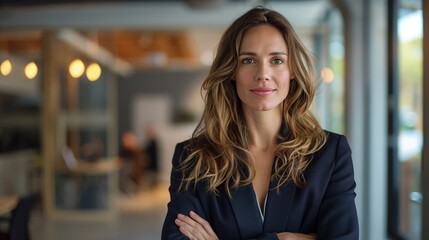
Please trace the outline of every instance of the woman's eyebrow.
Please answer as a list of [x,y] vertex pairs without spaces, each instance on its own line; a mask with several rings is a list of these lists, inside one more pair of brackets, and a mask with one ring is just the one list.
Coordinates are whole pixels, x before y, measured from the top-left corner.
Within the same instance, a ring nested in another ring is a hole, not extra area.
[[273,52],[268,55],[284,55],[288,56],[289,55],[285,52]]
[[[245,55],[256,56],[257,54],[253,52],[242,52],[238,55],[240,56]],[[271,55],[284,55],[288,56],[289,55],[285,52],[272,52],[268,54]]]
[[240,55],[238,56],[247,55],[256,56],[257,54],[253,52],[242,52],[238,54]]

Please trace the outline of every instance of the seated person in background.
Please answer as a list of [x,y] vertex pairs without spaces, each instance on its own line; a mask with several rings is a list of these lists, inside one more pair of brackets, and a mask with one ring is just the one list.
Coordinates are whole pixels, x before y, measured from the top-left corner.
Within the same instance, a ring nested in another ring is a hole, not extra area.
[[83,145],[83,155],[85,160],[89,162],[95,162],[103,158],[103,150],[104,152],[102,140],[98,138],[94,138],[96,139],[93,139],[89,142]]
[[155,187],[157,183],[158,173],[159,169],[158,162],[158,142],[156,138],[156,134],[154,126],[150,125],[145,126],[145,131],[146,143],[144,149],[146,156],[147,162],[145,170],[146,170],[145,173],[147,173],[147,177],[145,178],[149,183],[151,187]]
[[131,187],[127,185],[129,179],[134,184],[133,188],[139,187],[140,183],[140,179],[143,173],[145,163],[144,152],[140,147],[138,143],[137,139],[134,133],[130,132],[124,132],[121,139],[122,143],[119,153],[119,162],[122,167],[120,173],[120,186],[121,190],[127,192],[129,187]]

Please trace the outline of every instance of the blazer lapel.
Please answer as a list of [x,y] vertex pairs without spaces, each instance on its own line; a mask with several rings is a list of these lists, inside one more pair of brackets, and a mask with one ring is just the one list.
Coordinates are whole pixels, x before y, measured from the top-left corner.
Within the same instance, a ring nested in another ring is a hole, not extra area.
[[[285,231],[288,221],[291,208],[295,197],[296,187],[294,183],[290,182],[282,186],[278,189],[274,188],[278,185],[278,180],[272,180],[270,183],[265,212],[265,216],[264,220],[263,229],[264,232],[281,232]],[[282,138],[278,140],[280,142],[288,140],[289,134],[289,130],[287,125],[283,124],[280,130],[280,134]],[[274,170],[274,165],[273,167],[272,174]]]
[[[265,212],[264,222],[262,222],[256,199],[255,193],[251,184],[236,189],[232,189],[231,194],[232,198],[229,198],[230,203],[236,219],[242,239],[248,239],[261,233],[278,232],[284,231],[286,226],[290,211],[292,206],[296,188],[292,182],[284,185],[277,190],[275,187],[277,185],[277,181],[271,181],[270,183]],[[288,133],[287,125],[283,125],[281,129],[281,135],[287,137]],[[239,168],[243,175],[247,175],[243,172],[243,168]]]
[[296,187],[292,182],[286,184],[282,186],[278,189],[276,189],[277,181],[271,181],[270,185],[270,189],[268,193],[267,203],[266,205],[264,223],[263,228],[264,232],[281,232],[285,230],[288,219],[295,195]]
[[232,198],[229,198],[230,203],[234,213],[239,229],[242,239],[247,239],[258,234],[262,233],[262,220],[258,208],[256,200],[254,191],[251,184],[235,189],[232,189],[231,194]]

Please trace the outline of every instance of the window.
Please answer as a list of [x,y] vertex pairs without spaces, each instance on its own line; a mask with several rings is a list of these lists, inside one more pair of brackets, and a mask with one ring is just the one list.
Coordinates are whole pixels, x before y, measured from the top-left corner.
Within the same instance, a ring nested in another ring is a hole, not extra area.
[[389,113],[389,132],[391,139],[389,150],[389,214],[388,218],[389,224],[389,235],[395,239],[421,239],[421,209],[422,197],[420,184],[423,141],[423,43],[423,15],[421,7],[421,1],[401,0],[391,2],[390,10],[391,31],[390,56],[391,62],[389,85],[390,106]]

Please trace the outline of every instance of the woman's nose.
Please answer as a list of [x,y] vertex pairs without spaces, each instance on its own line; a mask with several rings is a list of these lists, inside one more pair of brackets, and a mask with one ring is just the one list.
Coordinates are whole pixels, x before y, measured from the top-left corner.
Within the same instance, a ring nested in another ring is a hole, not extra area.
[[262,81],[266,81],[270,79],[269,66],[268,66],[265,64],[258,64],[255,75],[255,80]]

